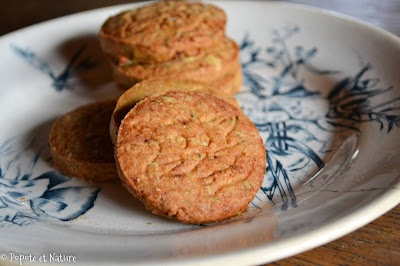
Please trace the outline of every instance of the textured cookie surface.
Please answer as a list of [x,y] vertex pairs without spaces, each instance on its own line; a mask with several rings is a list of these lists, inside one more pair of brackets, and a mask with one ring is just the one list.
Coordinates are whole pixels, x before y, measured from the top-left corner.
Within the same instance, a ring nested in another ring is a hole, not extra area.
[[242,72],[241,67],[239,63],[237,63],[237,67],[235,68],[233,72],[225,74],[226,75],[216,81],[209,83],[209,86],[216,88],[220,91],[221,91],[228,95],[233,95],[240,91],[242,84]]
[[219,221],[238,215],[247,210],[249,204],[255,196],[262,183],[266,168],[265,151],[262,140],[256,128],[242,112],[225,101],[200,92],[171,91],[164,94],[149,97],[137,104],[125,117],[119,129],[115,156],[120,177],[127,189],[135,196],[143,202],[146,207],[154,213],[188,223],[207,223]]
[[179,80],[169,79],[157,78],[143,81],[137,84],[128,90],[119,98],[112,115],[110,126],[110,135],[113,142],[115,144],[118,128],[120,123],[125,116],[135,104],[147,97],[152,95],[159,94],[174,90],[185,91],[199,91],[213,95],[218,98],[223,99],[234,106],[239,107],[237,101],[232,97],[217,89],[208,86],[198,82],[186,80]]
[[54,124],[50,133],[49,140],[54,166],[67,175],[78,177],[88,181],[103,181],[118,178],[113,155],[113,146],[109,137],[109,126],[112,114],[117,100],[107,100],[100,102],[93,103],[78,108],[60,117]]
[[136,83],[151,78],[160,77],[165,78],[184,79],[197,81],[211,84],[220,81],[227,75],[232,74],[240,67],[239,62],[239,49],[236,43],[232,40],[228,38],[223,38],[216,48],[206,54],[202,54],[197,56],[181,57],[167,62],[157,63],[152,62],[150,63],[130,62],[126,63],[122,62],[117,62],[109,57],[110,64],[116,81],[122,88],[127,89]]
[[217,43],[219,38],[224,36],[226,21],[226,15],[224,11],[213,5],[198,2],[180,1],[161,1],[154,4],[149,5],[132,10],[126,11],[108,19],[103,25],[100,31],[100,39],[103,50],[107,53],[113,55],[122,55],[127,56],[131,59],[143,62],[148,61],[162,62],[171,60],[181,56],[190,56],[195,55],[204,49],[204,47],[210,47]]

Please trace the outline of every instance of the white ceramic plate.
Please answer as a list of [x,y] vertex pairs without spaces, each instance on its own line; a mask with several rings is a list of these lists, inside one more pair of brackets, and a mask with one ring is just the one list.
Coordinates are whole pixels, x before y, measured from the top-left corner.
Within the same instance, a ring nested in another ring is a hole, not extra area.
[[47,262],[56,264],[58,259],[76,260],[78,264],[104,265],[137,263],[251,264],[264,263],[296,254],[336,239],[362,226],[386,212],[400,202],[400,90],[400,40],[393,35],[360,22],[323,11],[295,5],[261,2],[217,2],[228,14],[227,34],[240,44],[244,78],[244,85],[237,97],[242,107],[259,129],[266,145],[268,166],[264,184],[245,215],[230,221],[207,226],[185,225],[156,216],[147,211],[122,188],[119,182],[93,185],[60,174],[52,169],[47,142],[49,129],[57,117],[82,104],[117,95],[97,42],[97,31],[107,17],[131,6],[120,6],[91,11],[46,22],[6,35],[0,39],[1,68],[0,75],[0,125],[0,251],[3,262],[10,262],[12,254],[34,255],[37,262],[46,255]]

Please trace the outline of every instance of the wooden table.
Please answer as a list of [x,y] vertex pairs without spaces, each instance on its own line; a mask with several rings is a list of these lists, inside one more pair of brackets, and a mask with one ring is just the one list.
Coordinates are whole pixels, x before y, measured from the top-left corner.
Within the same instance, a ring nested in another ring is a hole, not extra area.
[[[307,252],[273,263],[280,265],[294,264],[299,265],[350,265],[354,264],[367,265],[400,265],[400,204],[397,207],[378,219],[350,234],[330,243]],[[67,1],[39,0],[34,1],[26,0],[4,0],[0,5],[0,35],[27,26],[46,20],[73,13],[110,5],[134,2],[121,0],[71,0]],[[286,0],[290,2],[304,4],[331,10],[355,17],[385,29],[400,37],[400,0]]]

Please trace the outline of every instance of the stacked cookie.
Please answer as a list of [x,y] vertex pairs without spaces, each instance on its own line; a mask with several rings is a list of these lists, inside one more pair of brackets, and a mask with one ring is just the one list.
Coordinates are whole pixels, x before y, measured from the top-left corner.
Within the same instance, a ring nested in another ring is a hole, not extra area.
[[160,78],[156,78],[152,79],[149,79],[136,84],[121,95],[116,103],[115,108],[111,116],[110,129],[110,135],[112,141],[115,145],[117,137],[117,133],[122,120],[125,116],[137,103],[150,96],[165,93],[169,91],[197,91],[212,95],[227,102],[240,109],[236,99],[214,87],[210,87],[198,82],[187,80],[179,80]]
[[49,139],[54,166],[67,175],[78,177],[93,182],[98,182],[120,178],[122,183],[131,194],[137,198],[153,213],[184,222],[202,224],[225,220],[245,212],[262,184],[266,168],[265,149],[261,138],[256,128],[238,107],[235,99],[219,90],[194,81],[165,79],[160,78],[147,80],[137,84],[123,94],[117,101],[113,100],[98,102],[83,106],[60,117],[53,126]]
[[49,136],[49,144],[54,166],[63,173],[72,176],[78,177],[86,181],[93,182],[101,182],[119,178],[116,170],[113,153],[113,146],[108,135],[111,116],[115,108],[116,100],[106,100],[82,106],[62,116],[54,123]]
[[255,126],[238,108],[224,100],[203,92],[189,89],[169,91],[147,97],[136,104],[124,117],[120,124],[115,144],[115,157],[118,173],[124,186],[151,211],[156,214],[184,222],[201,224],[221,221],[245,212],[262,184],[266,168],[265,149],[261,138]]
[[201,224],[221,221],[239,215],[246,211],[262,184],[266,168],[265,149],[263,142],[255,126],[241,110],[232,95],[241,88],[241,68],[238,60],[239,49],[235,42],[225,36],[226,16],[222,10],[212,5],[185,1],[164,1],[132,10],[126,11],[108,19],[101,28],[100,37],[102,48],[110,63],[117,85],[126,90],[118,99],[89,104],[64,115],[56,121],[50,134],[50,145],[55,167],[69,175],[96,182],[119,178],[128,191],[145,205],[153,213],[184,222]]
[[232,95],[240,89],[242,76],[239,61],[239,48],[234,41],[225,36],[226,18],[224,11],[213,5],[196,2],[176,1],[164,1],[131,10],[125,11],[108,19],[101,28],[100,33],[101,46],[109,61],[117,84],[123,89],[127,89],[138,82],[151,78],[158,77],[199,81],[220,89],[228,94]]

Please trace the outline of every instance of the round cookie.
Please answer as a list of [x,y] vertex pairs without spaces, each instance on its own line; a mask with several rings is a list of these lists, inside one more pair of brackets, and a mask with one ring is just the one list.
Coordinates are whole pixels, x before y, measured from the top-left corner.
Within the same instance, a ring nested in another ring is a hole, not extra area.
[[223,10],[213,5],[198,2],[180,1],[159,1],[157,3],[126,11],[109,18],[102,26],[100,32],[100,41],[103,51],[112,56],[117,56],[121,55],[133,60],[143,62],[163,62],[172,60],[182,56],[194,56],[207,47],[211,47],[219,42],[224,35],[226,23],[226,15]]
[[194,91],[171,91],[164,94],[151,96],[138,103],[124,118],[119,129],[115,152],[117,169],[124,186],[150,210],[154,213],[183,222],[201,224],[221,221],[245,212],[262,184],[266,168],[265,149],[261,138],[255,126],[241,111],[225,101],[208,94]]
[[223,38],[217,48],[206,54],[202,54],[198,56],[186,57],[181,57],[168,62],[156,63],[146,63],[134,62],[129,64],[117,62],[109,57],[111,68],[113,72],[114,78],[118,85],[123,89],[127,89],[139,82],[147,79],[156,77],[192,80],[210,84],[217,82],[227,75],[235,72],[239,64],[239,48],[235,42],[228,38]]
[[228,102],[238,108],[240,108],[236,100],[232,97],[214,88],[198,82],[186,80],[176,80],[170,79],[156,78],[143,81],[138,83],[121,95],[117,102],[111,118],[110,127],[110,134],[112,142],[115,143],[119,126],[122,120],[134,105],[147,97],[152,95],[165,93],[165,92],[173,90],[186,91],[199,91],[213,95]]
[[50,132],[49,141],[54,166],[66,175],[78,177],[87,181],[98,182],[114,179],[118,179],[118,176],[113,155],[114,153],[113,146],[109,137],[109,129],[110,119],[117,100],[105,100],[107,101],[98,102],[82,106],[60,117],[54,124]]

